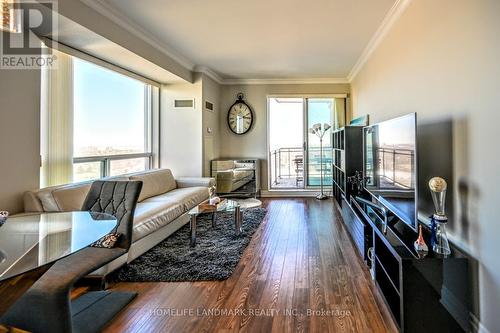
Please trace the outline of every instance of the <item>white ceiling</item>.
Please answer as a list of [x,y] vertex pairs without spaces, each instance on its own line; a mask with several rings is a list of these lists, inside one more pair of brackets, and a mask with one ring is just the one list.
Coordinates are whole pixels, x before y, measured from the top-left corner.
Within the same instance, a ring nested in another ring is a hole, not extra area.
[[[143,76],[161,83],[170,83],[181,82],[184,80],[159,66],[154,64],[121,46],[116,44],[72,21],[59,14],[58,19],[57,41],[78,50],[108,62],[134,73]],[[52,38],[52,36],[46,36]]]
[[208,68],[224,79],[281,79],[346,78],[386,16],[397,0],[255,0],[251,1],[233,0],[95,0],[112,8],[115,13],[126,18],[122,23],[137,26],[153,40],[158,41],[163,48],[175,50],[177,57],[200,68]]

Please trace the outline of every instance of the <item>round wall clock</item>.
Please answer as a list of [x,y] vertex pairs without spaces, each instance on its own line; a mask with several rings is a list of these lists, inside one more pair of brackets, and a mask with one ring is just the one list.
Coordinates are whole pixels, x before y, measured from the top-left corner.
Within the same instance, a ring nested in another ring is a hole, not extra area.
[[239,93],[237,96],[237,101],[229,108],[227,119],[228,125],[232,132],[236,134],[241,135],[247,133],[250,129],[253,123],[253,113],[249,105],[243,101],[243,94]]

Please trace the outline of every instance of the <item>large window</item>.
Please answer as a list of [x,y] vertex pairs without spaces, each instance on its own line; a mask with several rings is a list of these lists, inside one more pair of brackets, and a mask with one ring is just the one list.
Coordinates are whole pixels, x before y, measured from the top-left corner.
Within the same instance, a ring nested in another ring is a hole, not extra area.
[[74,88],[74,166],[73,177],[75,181],[93,179],[103,176],[113,176],[148,169],[151,162],[151,158],[149,122],[151,118],[150,97],[151,91],[150,86],[142,82],[85,61],[76,58],[73,63]]
[[45,113],[43,111],[44,99],[42,95],[42,187],[67,182],[76,182],[146,170],[153,167],[153,113],[157,107],[158,89],[150,84],[114,70],[112,66],[104,66],[60,52],[58,68],[45,71],[42,75],[42,89],[45,85],[47,97]]

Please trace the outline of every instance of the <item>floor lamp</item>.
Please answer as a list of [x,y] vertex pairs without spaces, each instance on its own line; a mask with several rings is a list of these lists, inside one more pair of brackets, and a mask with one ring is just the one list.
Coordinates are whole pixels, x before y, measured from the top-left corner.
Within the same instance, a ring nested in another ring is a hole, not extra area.
[[324,134],[332,127],[328,124],[324,123],[322,127],[322,123],[318,123],[311,126],[313,127],[309,129],[310,134],[314,134],[318,137],[320,141],[320,194],[316,195],[316,199],[320,200],[324,200],[328,198],[328,196],[324,194],[323,189],[323,152],[322,143]]

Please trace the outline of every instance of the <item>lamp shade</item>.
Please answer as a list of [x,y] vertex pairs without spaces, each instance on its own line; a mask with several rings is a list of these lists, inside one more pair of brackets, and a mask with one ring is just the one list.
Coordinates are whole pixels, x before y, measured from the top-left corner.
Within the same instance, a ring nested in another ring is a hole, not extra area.
[[323,126],[323,128],[325,132],[332,127],[328,124],[326,123],[324,123]]

